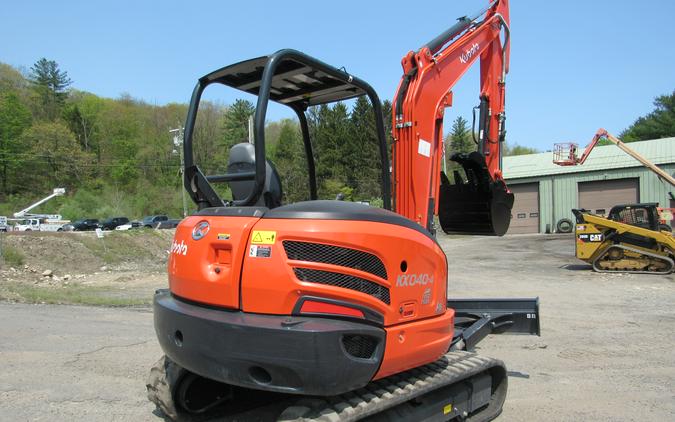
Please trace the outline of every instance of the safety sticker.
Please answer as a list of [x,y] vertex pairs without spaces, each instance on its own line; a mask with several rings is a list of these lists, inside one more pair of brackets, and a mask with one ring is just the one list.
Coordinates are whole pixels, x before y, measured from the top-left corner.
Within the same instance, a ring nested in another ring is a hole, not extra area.
[[228,233],[218,233],[217,235],[217,239],[220,240],[229,240],[230,238],[230,234]]
[[449,405],[444,406],[443,411],[444,415],[446,415],[452,412],[453,408],[452,404],[447,404]]
[[251,245],[249,251],[249,257],[266,258],[270,258],[271,256],[271,246],[267,246]]
[[430,157],[431,153],[431,143],[422,139],[420,139],[418,145],[418,153],[426,157]]
[[276,231],[253,231],[251,243],[257,244],[270,245],[274,244],[276,239]]

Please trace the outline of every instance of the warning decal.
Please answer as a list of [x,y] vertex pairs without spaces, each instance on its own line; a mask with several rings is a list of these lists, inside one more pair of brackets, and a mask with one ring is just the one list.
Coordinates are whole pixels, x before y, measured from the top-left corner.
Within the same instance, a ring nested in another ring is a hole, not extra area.
[[251,243],[256,244],[271,245],[275,243],[276,237],[276,231],[253,231]]
[[271,256],[271,246],[263,246],[251,245],[249,251],[249,257],[268,258],[272,257]]

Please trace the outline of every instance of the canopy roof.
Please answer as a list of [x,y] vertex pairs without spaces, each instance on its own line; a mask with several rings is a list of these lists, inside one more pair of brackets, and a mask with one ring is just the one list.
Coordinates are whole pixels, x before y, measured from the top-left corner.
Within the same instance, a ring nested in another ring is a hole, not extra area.
[[272,55],[259,57],[240,62],[217,70],[201,78],[199,82],[206,83],[217,82],[249,93],[258,96],[262,82],[263,74],[266,65],[277,59],[278,63],[273,76],[270,91],[270,100],[293,107],[298,106],[304,107],[345,100],[366,94],[358,79],[351,76],[344,70],[335,68],[320,61],[293,50],[282,50]]

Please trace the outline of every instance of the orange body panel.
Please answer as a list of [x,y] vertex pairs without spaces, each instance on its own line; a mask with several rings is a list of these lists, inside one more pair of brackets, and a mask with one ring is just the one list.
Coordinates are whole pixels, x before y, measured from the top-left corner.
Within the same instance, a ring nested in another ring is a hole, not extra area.
[[[341,300],[368,307],[383,315],[385,326],[436,316],[445,312],[447,271],[445,257],[439,246],[430,238],[414,230],[390,224],[359,221],[262,219],[255,224],[254,231],[276,231],[276,241],[272,244],[270,257],[252,257],[248,255],[244,258],[241,287],[242,311],[266,314],[290,314],[301,296],[308,295]],[[364,271],[323,263],[287,260],[283,245],[284,240],[312,242],[356,249],[376,255],[384,264],[387,271],[388,281]],[[374,282],[390,289],[391,306],[365,293],[338,287],[298,280],[292,268],[305,268],[331,271],[354,276]],[[415,284],[405,276],[416,275]],[[401,264],[405,260],[406,271],[401,271]]]
[[453,336],[455,310],[447,309],[443,316],[390,327],[386,328],[386,344],[384,357],[381,367],[373,379],[378,379],[429,363],[437,359],[447,351]]
[[[177,228],[169,262],[169,276],[171,292],[192,301],[260,314],[292,315],[300,298],[306,296],[337,300],[372,310],[383,316],[383,327],[386,333],[385,358],[376,376],[382,377],[431,362],[446,352],[453,335],[454,310],[446,309],[447,265],[445,256],[436,241],[416,230],[393,224],[363,221],[294,219],[261,219],[254,217],[193,216],[184,220]],[[386,267],[386,279],[358,269],[326,263],[289,260],[282,243],[286,240],[324,244],[363,251],[377,256]],[[390,305],[381,299],[359,291],[297,279],[294,268],[314,269],[339,273],[364,279],[389,289]],[[211,227],[202,239],[195,240],[191,234],[205,220]],[[264,254],[255,253],[264,247]],[[263,239],[257,237],[262,232]]]
[[[168,262],[169,283],[171,291],[178,296],[197,302],[231,308],[239,308],[240,280],[242,261],[249,238],[250,229],[258,221],[258,217],[237,217],[191,216],[182,221],[177,227]],[[202,239],[194,240],[192,236],[193,229],[202,221],[209,222],[209,229]]]

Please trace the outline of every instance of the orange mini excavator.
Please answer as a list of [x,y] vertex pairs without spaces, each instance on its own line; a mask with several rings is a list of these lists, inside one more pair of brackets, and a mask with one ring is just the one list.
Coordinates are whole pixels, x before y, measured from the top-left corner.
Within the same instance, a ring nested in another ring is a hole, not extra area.
[[[368,83],[344,71],[292,49],[226,66],[199,79],[191,100],[185,127],[185,187],[199,209],[177,226],[168,264],[170,290],[158,290],[154,299],[155,330],[165,355],[152,369],[147,385],[149,398],[174,420],[191,420],[216,416],[230,420],[407,420],[411,421],[490,420],[500,414],[508,385],[503,362],[467,352],[488,334],[505,332],[539,334],[538,299],[447,299],[448,260],[434,237],[433,216],[438,213],[442,229],[452,233],[502,234],[507,231],[513,199],[500,175],[500,148],[504,139],[504,85],[508,59],[508,3],[500,0],[474,16],[461,18],[454,26],[403,60],[404,74],[394,103],[393,179],[390,172],[380,99]],[[353,202],[318,200],[314,158],[306,114],[308,107],[350,99],[366,95],[374,109],[381,164],[383,209]],[[217,83],[256,95],[254,142],[231,147],[226,174],[205,175],[195,161],[193,137],[198,107],[204,89]],[[275,168],[265,157],[265,119],[269,100],[290,107],[298,116],[306,153],[310,201],[282,205],[282,186]],[[478,151],[453,157],[463,166],[465,175],[455,174],[453,184],[441,171],[443,110],[451,105],[451,87],[478,58],[482,65]],[[229,183],[233,199],[225,200],[216,192],[215,183]]]

